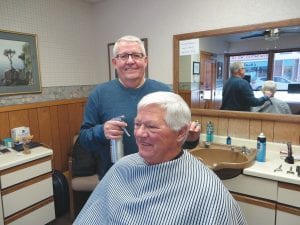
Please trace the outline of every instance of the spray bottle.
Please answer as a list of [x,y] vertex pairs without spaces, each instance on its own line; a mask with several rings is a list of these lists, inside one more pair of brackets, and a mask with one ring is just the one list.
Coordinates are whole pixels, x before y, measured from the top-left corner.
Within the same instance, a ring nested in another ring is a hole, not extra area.
[[257,149],[256,160],[260,162],[265,162],[266,160],[266,138],[262,132],[261,132],[259,136],[257,138]]
[[[111,155],[111,162],[114,163],[118,161],[118,160],[124,156],[124,150],[123,141],[123,137],[119,138],[121,139],[113,139],[110,141]],[[122,120],[126,117],[123,115],[112,119],[118,121],[124,121]],[[129,138],[130,136],[130,135],[125,127],[122,128],[125,133]]]

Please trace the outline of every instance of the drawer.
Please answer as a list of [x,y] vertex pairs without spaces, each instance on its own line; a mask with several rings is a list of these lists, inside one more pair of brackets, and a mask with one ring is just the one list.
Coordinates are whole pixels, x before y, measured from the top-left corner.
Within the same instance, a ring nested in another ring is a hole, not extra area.
[[39,225],[46,224],[54,220],[55,218],[54,202],[52,196],[51,198],[44,200],[44,201],[37,204],[30,208],[16,214],[10,217],[5,220],[5,224],[14,225],[24,225],[28,224],[33,225]]
[[275,224],[276,212],[276,203],[274,202],[250,197],[237,194],[232,194],[235,199],[238,203],[246,220],[248,225],[256,225],[260,224],[267,225]]
[[1,196],[1,191],[0,193],[0,214],[1,212],[0,217],[0,225],[4,225],[4,220],[2,212],[3,212],[2,201],[1,202],[2,197]]
[[222,181],[227,188],[232,192],[234,192],[252,196],[266,199],[276,201],[277,199],[277,181],[274,181],[266,179],[249,176],[242,174],[234,178],[226,180],[222,180]]
[[44,158],[33,161],[14,167],[4,170],[1,173],[1,189],[3,189],[22,182],[49,172],[52,171],[52,166],[51,162],[52,158],[50,156]]
[[278,187],[278,202],[281,203],[300,208],[300,186],[298,185],[279,182]]
[[5,218],[17,212],[35,204],[49,197],[53,196],[53,192],[52,177],[50,173],[33,179],[12,187],[6,189],[2,191],[2,199],[4,215]]
[[276,221],[276,225],[299,225],[300,217],[300,209],[298,208],[289,207],[284,205],[278,204],[277,206]]

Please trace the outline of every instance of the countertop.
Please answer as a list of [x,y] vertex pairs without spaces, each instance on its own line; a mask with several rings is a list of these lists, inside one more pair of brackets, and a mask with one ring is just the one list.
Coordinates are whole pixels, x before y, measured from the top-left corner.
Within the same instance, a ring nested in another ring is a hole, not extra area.
[[[275,150],[267,149],[266,160],[266,162],[261,162],[255,161],[255,162],[252,166],[247,168],[243,170],[243,174],[269,179],[279,181],[290,183],[300,185],[300,178],[297,173],[296,170],[296,166],[300,166],[300,161],[295,161],[295,163],[293,164],[289,164],[284,161],[284,157],[282,160],[280,157],[280,151]],[[273,171],[278,168],[281,164],[282,166],[282,171]],[[287,173],[290,169],[291,167],[294,174]]]
[[[267,142],[266,149],[266,162],[260,162],[256,161],[253,165],[243,170],[243,174],[247,175],[279,181],[293,184],[300,185],[300,179],[296,171],[296,166],[300,166],[300,161],[296,160],[294,164],[289,164],[284,161],[285,157],[280,158],[280,151],[287,150],[287,143],[279,143]],[[245,146],[249,148],[256,148],[256,140],[243,139],[231,137],[232,141],[232,145],[241,146]],[[223,144],[226,143],[226,138],[228,137],[222,136],[214,136],[214,142]],[[293,155],[300,157],[300,145],[292,145]],[[282,171],[273,172],[274,170],[280,166],[282,164]],[[205,141],[205,134],[201,134],[200,139]],[[294,174],[287,173],[291,167]]]
[[31,152],[30,154],[24,154],[23,151],[18,152],[10,148],[8,148],[10,152],[4,154],[0,154],[0,171],[4,170],[5,169],[10,168],[14,166],[20,165],[27,162],[33,161],[33,160],[52,155],[53,153],[51,149],[44,147],[40,146],[31,149],[30,148]]

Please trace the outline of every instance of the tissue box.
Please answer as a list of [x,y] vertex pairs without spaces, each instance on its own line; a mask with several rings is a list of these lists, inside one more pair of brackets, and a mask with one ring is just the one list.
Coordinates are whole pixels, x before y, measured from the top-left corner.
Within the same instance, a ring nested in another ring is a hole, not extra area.
[[26,127],[22,126],[24,127],[19,127],[11,129],[11,138],[12,138],[14,142],[22,142],[22,138],[30,135],[30,131],[29,127]]

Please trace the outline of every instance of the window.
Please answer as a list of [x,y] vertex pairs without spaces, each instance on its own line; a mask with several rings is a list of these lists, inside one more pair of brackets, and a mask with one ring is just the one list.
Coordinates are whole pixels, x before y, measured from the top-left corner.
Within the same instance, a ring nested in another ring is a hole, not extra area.
[[[277,85],[277,90],[288,91],[288,84],[293,83],[300,83],[300,52],[298,48],[294,50],[287,50],[269,51],[257,53],[249,54],[227,54],[229,65],[234,62],[239,61],[243,62],[245,66],[245,73],[250,79],[250,83],[254,91],[255,90],[260,90],[266,80],[274,80]],[[228,78],[230,74],[230,72],[228,68]],[[273,68],[269,68],[273,66]]]
[[300,51],[291,51],[287,52],[280,52],[274,53],[274,62],[273,73],[272,75],[273,79],[277,84],[277,90],[287,90],[288,88],[288,84],[291,83],[299,83],[300,81]]
[[233,63],[233,62],[240,61],[244,63],[245,71],[245,75],[248,75],[249,79],[248,81],[249,81],[254,91],[255,90],[259,90],[267,79],[268,63],[269,54],[247,54],[249,55],[245,55],[231,56],[229,58],[229,65]]

